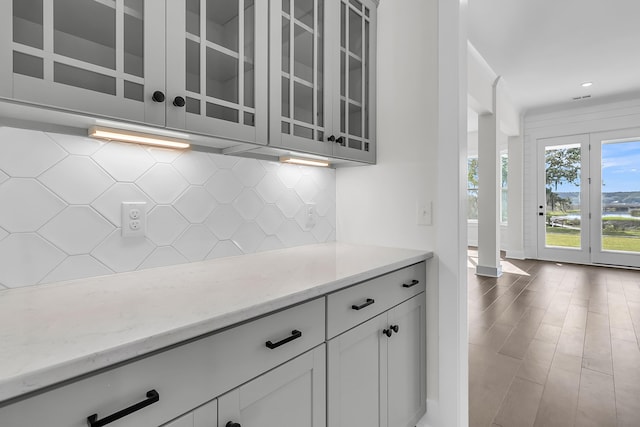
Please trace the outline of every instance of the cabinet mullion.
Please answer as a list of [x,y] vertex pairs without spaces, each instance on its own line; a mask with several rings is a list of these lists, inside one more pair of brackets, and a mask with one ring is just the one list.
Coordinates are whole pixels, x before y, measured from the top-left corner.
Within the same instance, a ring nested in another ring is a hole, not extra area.
[[244,122],[244,106],[245,102],[244,97],[245,81],[244,83],[245,75],[245,50],[244,41],[246,23],[244,18],[245,4],[245,0],[238,0],[238,7],[239,8],[238,15],[238,68],[237,66],[238,74],[238,106],[237,104],[238,112],[238,122],[242,125]]
[[116,93],[116,97],[124,97],[124,78],[123,80],[124,70],[125,44],[124,37],[124,0],[116,0],[115,9],[116,26],[115,33],[116,38],[115,65]]
[[289,122],[291,124],[290,131],[290,135],[294,135],[294,128],[293,121],[295,117],[294,90],[294,82],[293,78],[295,75],[294,63],[295,63],[295,31],[294,8],[294,0],[289,0],[289,7],[291,18],[289,28],[290,33],[289,36],[290,43],[289,44],[289,60],[290,62],[289,67],[290,73],[292,78],[289,79],[289,109],[290,107]]
[[54,37],[54,20],[53,1],[49,1],[43,0],[43,48],[41,54],[43,58],[43,80],[46,81],[53,82],[53,67]]
[[361,22],[362,20],[361,31],[362,48],[361,69],[361,108],[361,139],[362,137],[361,150],[365,151],[365,113],[367,98],[365,91],[366,68],[367,69],[365,64],[368,59],[368,53],[366,50],[366,34],[365,29],[366,25],[366,21],[364,13],[365,4],[363,4],[363,8],[360,12]]
[[314,0],[313,11],[314,9],[314,19],[313,40],[313,56],[312,65],[313,69],[312,98],[312,127],[313,125],[312,139],[317,141],[318,135],[317,99],[318,77],[317,69],[318,59],[318,43],[319,19],[318,0]]
[[206,53],[207,45],[206,47],[207,35],[206,33],[207,29],[206,24],[207,0],[200,0],[200,77],[200,94],[199,98],[200,102],[200,116],[206,116],[206,96],[207,72]]

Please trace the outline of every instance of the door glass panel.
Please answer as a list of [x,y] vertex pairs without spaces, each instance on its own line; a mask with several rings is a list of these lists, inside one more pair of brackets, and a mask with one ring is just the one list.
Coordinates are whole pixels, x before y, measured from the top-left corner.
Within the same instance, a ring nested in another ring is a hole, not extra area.
[[43,49],[43,5],[42,0],[13,0],[13,41],[39,49]]
[[200,44],[190,39],[186,39],[186,90],[193,92],[200,93],[200,71],[201,67],[200,62]]
[[294,18],[313,29],[314,23],[314,0],[294,0],[293,4],[294,6]]
[[601,163],[602,181],[601,194],[602,206],[601,221],[602,251],[616,251],[640,253],[640,139],[633,141],[603,141]]
[[581,149],[579,143],[566,145],[545,147],[545,171],[546,205],[545,243],[546,247],[581,248],[581,184],[580,180],[581,166]]
[[131,74],[142,78],[144,74],[144,32],[143,19],[144,13],[142,0],[125,0],[124,27],[124,69],[125,73]]
[[[285,123],[292,125],[291,133],[296,136],[315,140],[319,138],[323,130],[325,109],[324,104],[324,32],[324,0],[298,0],[291,2],[287,0],[283,0],[282,17],[282,111],[283,133],[290,133],[284,131]],[[291,123],[291,118],[296,122],[302,122],[309,125],[302,126],[298,123]],[[291,17],[288,13],[292,6]]]
[[[254,62],[255,58],[254,54],[255,38],[255,22],[255,9],[253,0],[245,0],[244,19],[244,102],[244,106],[253,108],[255,105],[254,80]],[[247,124],[247,120],[245,120],[245,124]]]
[[54,64],[54,82],[61,83],[67,85],[112,95],[116,95],[116,78],[109,76],[56,62]]
[[43,59],[35,56],[29,55],[13,51],[13,73],[24,75],[41,79],[44,77],[43,64]]
[[362,57],[362,19],[361,15],[354,11],[355,10],[350,9],[349,16],[349,51],[358,57]]
[[238,122],[238,110],[212,103],[207,102],[206,109],[206,114],[208,117],[234,122]]
[[197,36],[200,36],[200,0],[186,0],[186,29],[187,33]]
[[[255,126],[255,37],[255,0],[186,0],[186,50],[185,54],[186,70],[185,88],[193,100],[187,103],[187,113],[233,122],[249,126]],[[204,22],[200,19],[204,15]]]
[[[105,0],[101,2],[89,0],[54,0],[54,52],[57,54],[114,70],[116,62],[116,18],[115,1]],[[80,20],[76,17],[86,17]]]
[[224,100],[238,104],[238,59],[227,54],[211,48],[207,48],[206,64],[207,70],[207,83],[206,92],[207,96]]
[[[354,143],[348,143],[347,147],[359,150],[363,150],[369,147],[369,107],[369,92],[370,84],[369,80],[370,62],[370,22],[361,2],[354,0],[341,0],[341,43],[340,66],[340,91],[341,95],[340,114],[340,126],[341,132],[347,132],[347,136],[355,136]],[[364,137],[364,141],[359,140]]]
[[295,76],[304,80],[309,83],[313,82],[313,55],[314,51],[313,46],[313,34],[308,31],[299,25],[296,24],[294,28],[295,45],[294,54],[294,72]]
[[143,85],[128,81],[124,81],[124,97],[128,99],[144,102],[144,87]]
[[313,89],[305,85],[295,82],[294,85],[294,120],[301,121],[311,124],[313,123]]
[[206,16],[207,18],[207,27],[206,32],[208,42],[209,41],[236,52],[238,51],[239,15],[238,0],[208,0]]
[[200,100],[190,97],[186,97],[186,111],[189,113],[197,114],[201,114],[201,111]]

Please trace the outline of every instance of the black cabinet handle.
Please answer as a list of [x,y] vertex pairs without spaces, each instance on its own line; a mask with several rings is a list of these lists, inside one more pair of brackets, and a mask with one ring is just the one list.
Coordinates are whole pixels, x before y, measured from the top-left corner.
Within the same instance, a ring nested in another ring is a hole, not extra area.
[[174,98],[173,105],[177,107],[184,107],[186,103],[185,99],[183,97],[179,96],[178,96]]
[[334,141],[337,143],[343,146],[345,145],[345,142],[343,137],[341,136],[339,137]]
[[358,306],[359,305],[353,305],[350,307],[354,310],[360,310],[366,307],[375,303],[375,300],[373,299],[367,298],[365,303],[362,304]]
[[290,342],[302,336],[302,332],[297,330],[293,330],[290,336],[282,340],[275,343],[272,343],[272,341],[268,341],[264,344],[270,349],[274,349],[285,344]]
[[391,337],[392,335],[392,331],[389,329],[384,329],[383,332],[383,334],[387,336],[387,337]]
[[408,284],[403,284],[402,286],[405,288],[410,288],[418,284],[419,284],[419,280],[415,280],[415,279]]
[[390,328],[393,332],[398,333],[399,329],[399,326],[397,325],[391,325]]
[[153,101],[160,103],[165,101],[165,96],[163,92],[159,91],[155,91],[152,96]]
[[227,427],[241,427],[241,425],[240,424],[235,422],[230,421],[224,426]]
[[98,414],[93,414],[87,418],[88,426],[91,427],[101,427],[111,423],[146,407],[154,403],[159,401],[159,393],[153,389],[146,392],[147,399],[115,413],[106,417],[101,420],[98,420]]
[[331,135],[326,139],[330,142],[335,142],[336,140],[335,136],[333,135]]

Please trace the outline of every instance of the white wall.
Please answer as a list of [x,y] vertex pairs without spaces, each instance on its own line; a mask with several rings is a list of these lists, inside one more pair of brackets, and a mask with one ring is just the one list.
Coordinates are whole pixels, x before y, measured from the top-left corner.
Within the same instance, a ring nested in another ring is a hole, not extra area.
[[536,147],[538,139],[581,134],[638,127],[640,123],[640,93],[635,92],[614,98],[601,100],[595,99],[580,101],[572,104],[528,112],[524,119],[524,182],[523,186],[524,198],[523,214],[524,220],[523,232],[524,236],[524,253],[527,258],[537,258],[537,190]]
[[[435,250],[436,256],[428,265],[427,309],[428,355],[428,408],[427,425],[462,426],[468,423],[467,386],[466,246],[466,35],[461,43],[460,4],[452,1],[426,2],[419,0],[382,1],[378,11],[378,59],[377,166],[337,170],[337,240],[431,250]],[[433,201],[433,226],[416,225],[417,204]]]
[[[4,127],[0,127],[0,289],[32,285],[114,273],[326,241],[335,240],[335,170],[298,166],[191,151],[168,150],[114,142],[106,143],[83,137]],[[120,213],[122,201],[147,201],[148,220],[147,237],[122,238]],[[318,215],[316,226],[306,230],[305,202],[315,204]]]

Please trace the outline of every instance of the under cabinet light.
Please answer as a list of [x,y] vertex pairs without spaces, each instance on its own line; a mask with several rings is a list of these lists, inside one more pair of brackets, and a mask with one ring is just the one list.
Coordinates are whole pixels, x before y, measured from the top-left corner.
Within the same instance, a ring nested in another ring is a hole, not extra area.
[[301,165],[310,166],[327,167],[329,166],[329,162],[325,160],[314,159],[308,158],[300,158],[288,156],[280,156],[280,162]]
[[89,128],[88,135],[94,138],[108,140],[157,146],[168,148],[177,148],[182,149],[189,148],[191,145],[183,140],[146,133],[96,126]]

